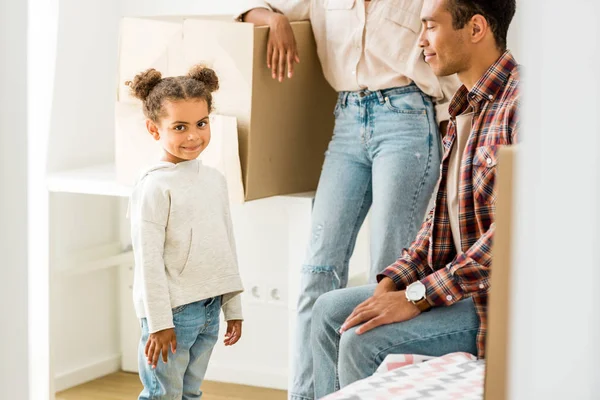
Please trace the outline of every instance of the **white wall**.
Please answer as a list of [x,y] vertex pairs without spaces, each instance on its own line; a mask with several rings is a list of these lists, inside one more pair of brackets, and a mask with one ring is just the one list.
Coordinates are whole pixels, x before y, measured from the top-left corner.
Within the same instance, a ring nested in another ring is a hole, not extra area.
[[66,0],[59,0],[58,43],[54,84],[55,88],[52,108],[51,137],[49,144],[49,172],[112,161],[114,152],[114,115],[113,104],[116,86],[118,30],[120,11],[118,0],[94,1],[93,8],[90,1]]
[[242,3],[242,0],[228,0],[224,1],[202,0],[180,0],[176,2],[161,0],[124,0],[122,3],[122,13],[126,16],[144,16],[167,15],[210,15],[233,14],[235,9]]
[[117,216],[118,204],[116,199],[95,196],[64,194],[52,194],[50,205],[50,237],[52,280],[51,316],[53,361],[56,390],[60,390],[120,369],[119,323],[118,272],[116,268],[101,270],[83,274],[65,274],[58,271],[68,264],[60,261],[67,259],[75,253],[96,246],[118,241],[117,228]]
[[517,0],[517,10],[514,18],[509,29],[507,41],[508,41],[508,48],[519,63],[522,63],[521,56],[521,49],[522,45],[521,41],[522,37],[521,36],[522,28],[521,28],[523,16],[523,8],[522,4],[526,1],[524,0]]
[[[78,251],[119,240],[117,220],[119,205],[115,198],[65,194],[51,194],[49,206],[50,265],[52,281],[50,315],[53,374],[56,378],[56,390],[61,389],[118,369],[119,364],[117,269],[103,270],[84,275],[66,276],[57,271],[65,266],[62,260]],[[90,3],[73,0],[56,0],[58,13],[56,24],[56,53],[54,74],[48,77],[53,85],[50,108],[50,131],[48,141],[47,170],[51,172],[112,162],[114,158],[114,116],[113,105],[116,85],[119,8],[119,0],[94,1],[93,8]]]
[[26,90],[27,86],[26,62],[27,3],[20,1],[0,0],[0,95],[0,252],[2,259],[0,270],[0,280],[3,284],[0,293],[0,318],[2,322],[0,332],[0,343],[4,343],[2,355],[4,361],[0,371],[0,384],[3,399],[28,400],[29,392],[28,368],[29,364],[28,336],[27,241],[27,147]]
[[584,400],[599,399],[598,376],[600,305],[600,274],[598,254],[600,239],[599,209],[600,199],[600,124],[598,118],[600,110],[600,78],[597,71],[600,60],[600,3],[590,0],[571,0],[567,4],[562,0],[528,0],[520,2],[524,14],[521,29],[523,36],[521,62],[525,65],[522,146],[518,165],[517,225],[514,244],[513,302],[510,399],[573,399]]
[[53,384],[50,351],[51,347],[49,306],[48,302],[50,290],[49,251],[48,236],[48,197],[46,187],[47,144],[49,138],[54,81],[56,46],[56,36],[58,21],[58,0],[28,0],[28,31],[27,44],[28,104],[29,150],[28,170],[29,178],[28,191],[29,213],[29,323],[30,351],[32,355],[30,370],[30,399],[46,399],[53,391]]

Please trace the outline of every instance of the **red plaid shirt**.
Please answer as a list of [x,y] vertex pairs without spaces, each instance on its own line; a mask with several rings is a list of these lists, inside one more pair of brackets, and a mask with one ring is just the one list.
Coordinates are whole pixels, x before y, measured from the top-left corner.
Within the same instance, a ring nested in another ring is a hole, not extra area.
[[[426,287],[428,301],[435,306],[450,306],[464,298],[472,297],[480,322],[477,339],[478,357],[484,358],[487,323],[487,303],[491,262],[491,250],[495,226],[495,182],[498,148],[516,143],[518,131],[519,81],[518,65],[508,50],[488,70],[470,92],[462,85],[448,107],[451,117],[446,136],[443,141],[444,155],[442,162],[440,183],[434,208],[429,214],[410,248],[404,250],[401,257],[378,276],[379,281],[386,276],[392,279],[400,291],[419,279]],[[457,134],[455,117],[468,109],[470,104],[474,112],[472,128],[461,163],[459,190],[459,216],[462,254],[457,255],[451,230],[447,202],[447,177],[450,151]]]

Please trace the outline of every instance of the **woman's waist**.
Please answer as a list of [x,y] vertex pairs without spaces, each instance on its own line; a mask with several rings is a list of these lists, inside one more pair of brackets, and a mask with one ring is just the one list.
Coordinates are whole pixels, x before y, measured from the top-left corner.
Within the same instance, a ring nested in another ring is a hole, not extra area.
[[387,102],[394,102],[393,99],[405,99],[399,101],[405,101],[411,103],[417,103],[426,107],[426,108],[433,107],[433,99],[422,91],[414,82],[404,86],[387,88],[379,90],[373,90],[365,89],[354,91],[341,91],[338,95],[338,105],[344,107],[351,104],[361,107],[371,103],[378,103],[383,105]]
[[413,93],[422,93],[421,89],[413,82],[407,84],[402,86],[397,86],[378,89],[371,89],[365,88],[356,90],[342,91],[338,92],[343,96],[347,96],[352,99],[361,99],[363,100],[371,98],[375,98],[379,96],[383,97],[393,95],[399,95]]

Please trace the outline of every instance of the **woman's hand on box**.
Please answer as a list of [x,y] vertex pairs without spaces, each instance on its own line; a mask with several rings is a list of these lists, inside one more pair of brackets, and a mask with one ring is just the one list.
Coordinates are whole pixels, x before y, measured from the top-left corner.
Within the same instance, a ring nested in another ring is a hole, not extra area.
[[291,25],[287,17],[281,14],[276,13],[272,13],[269,24],[270,28],[269,37],[267,48],[267,66],[272,70],[272,79],[277,79],[282,83],[286,69],[288,78],[292,78],[294,71],[294,63],[300,63],[297,45]]

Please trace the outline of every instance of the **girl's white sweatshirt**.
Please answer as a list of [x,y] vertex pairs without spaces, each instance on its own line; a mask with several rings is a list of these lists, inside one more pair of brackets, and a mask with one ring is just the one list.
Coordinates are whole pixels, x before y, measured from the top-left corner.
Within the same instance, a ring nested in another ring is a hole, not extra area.
[[242,319],[240,293],[244,290],[238,270],[235,243],[232,227],[226,183],[224,177],[217,171],[203,165],[198,159],[177,164],[162,162],[144,173],[134,188],[130,201],[130,212],[135,268],[133,297],[138,318],[147,318],[150,333],[174,327],[172,312],[173,308],[216,296],[222,296],[223,311],[226,320]]

